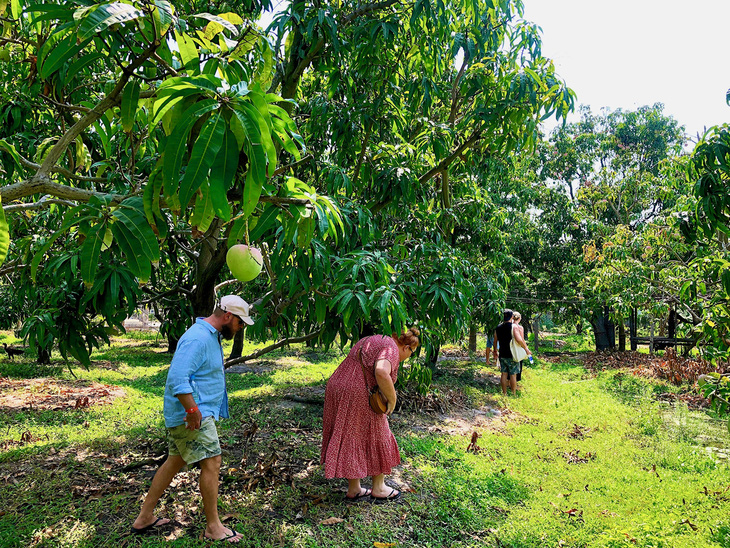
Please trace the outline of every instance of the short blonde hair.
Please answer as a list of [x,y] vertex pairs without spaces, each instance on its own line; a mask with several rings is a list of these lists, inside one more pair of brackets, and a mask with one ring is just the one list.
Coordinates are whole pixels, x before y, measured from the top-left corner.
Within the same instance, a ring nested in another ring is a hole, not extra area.
[[512,319],[515,320],[519,321],[521,319],[521,315],[520,313],[515,311],[513,314]]

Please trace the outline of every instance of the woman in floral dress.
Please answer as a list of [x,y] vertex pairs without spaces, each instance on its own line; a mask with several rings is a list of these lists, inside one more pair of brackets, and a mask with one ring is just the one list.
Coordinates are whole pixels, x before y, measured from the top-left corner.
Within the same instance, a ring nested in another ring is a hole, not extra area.
[[[389,427],[388,417],[395,408],[397,397],[394,385],[396,381],[399,364],[411,356],[419,344],[419,329],[412,326],[399,337],[378,335],[366,337],[357,342],[327,382],[325,397],[321,462],[324,466],[326,478],[344,478],[348,480],[346,501],[357,502],[371,498],[377,503],[392,501],[400,497],[400,491],[385,485],[385,474],[389,474],[393,466],[400,464],[400,456],[397,443]],[[388,402],[386,414],[378,414],[372,411],[368,403],[369,391],[377,383]],[[360,481],[367,476],[372,476],[372,489],[361,488]]]

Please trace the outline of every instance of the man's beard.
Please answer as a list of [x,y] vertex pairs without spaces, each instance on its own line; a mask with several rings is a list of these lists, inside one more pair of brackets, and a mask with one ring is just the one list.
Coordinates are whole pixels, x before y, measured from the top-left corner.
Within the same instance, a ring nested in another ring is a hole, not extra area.
[[232,329],[229,325],[224,325],[221,327],[221,331],[222,337],[226,340],[231,340],[234,338],[235,334]]

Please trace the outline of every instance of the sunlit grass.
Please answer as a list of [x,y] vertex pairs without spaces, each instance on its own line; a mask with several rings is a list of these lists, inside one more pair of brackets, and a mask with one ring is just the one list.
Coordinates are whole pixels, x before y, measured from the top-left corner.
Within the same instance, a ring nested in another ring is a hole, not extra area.
[[[342,481],[325,481],[318,466],[321,407],[314,405],[282,405],[284,396],[314,393],[321,399],[325,381],[343,358],[339,349],[320,354],[298,345],[246,365],[258,372],[227,375],[232,419],[220,422],[220,437],[230,448],[224,455],[224,467],[246,467],[228,453],[244,444],[240,429],[255,421],[260,431],[247,449],[254,463],[275,451],[310,468],[294,482],[243,492],[237,479],[222,480],[220,508],[246,535],[246,546],[327,547],[372,547],[374,542],[393,542],[399,547],[620,547],[730,547],[730,522],[726,510],[730,472],[725,461],[713,459],[701,441],[710,436],[717,441],[721,422],[707,419],[707,414],[659,403],[655,396],[676,388],[612,370],[591,377],[576,360],[553,364],[543,361],[526,371],[518,397],[502,399],[498,388],[483,382],[484,377],[497,371],[469,358],[445,365],[436,379],[435,391],[462,390],[473,408],[503,401],[503,416],[475,421],[469,409],[453,408],[448,415],[474,425],[451,435],[438,417],[410,413],[392,417],[404,464],[398,471],[411,490],[400,505],[345,507],[336,491],[344,487]],[[21,469],[18,483],[0,482],[0,498],[7,503],[0,519],[0,546],[114,546],[142,544],[124,536],[150,478],[137,467],[125,472],[111,466],[107,456],[137,460],[165,452],[161,401],[170,355],[151,338],[133,340],[154,345],[125,347],[122,340],[94,355],[92,369],[73,368],[80,379],[123,387],[127,395],[111,404],[78,411],[0,411],[0,417],[13,438],[28,429],[39,439],[32,444],[0,450],[0,478]],[[204,546],[197,538],[202,522],[194,473],[189,484],[173,487],[163,500],[160,512],[181,512],[191,523],[174,546]],[[35,364],[0,364],[4,376],[25,378]],[[116,487],[98,496],[73,494],[93,483]],[[43,371],[66,381],[75,380],[61,363]],[[480,432],[478,454],[465,453],[470,432]],[[331,516],[344,518],[346,523],[327,527],[318,523]],[[164,537],[150,537],[144,546],[167,546]],[[42,467],[56,452],[61,456],[49,471]]]

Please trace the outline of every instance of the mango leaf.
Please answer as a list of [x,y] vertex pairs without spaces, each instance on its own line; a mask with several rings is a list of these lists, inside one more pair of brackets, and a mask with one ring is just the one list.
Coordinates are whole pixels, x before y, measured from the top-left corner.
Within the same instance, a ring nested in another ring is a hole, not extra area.
[[180,204],[182,208],[186,207],[192,197],[207,177],[211,166],[221,147],[226,128],[225,120],[219,111],[208,120],[203,127],[194,145],[187,168],[179,189]]
[[[204,33],[204,37],[209,40],[212,40],[217,35],[223,31],[225,27],[217,21],[211,21],[205,28]],[[243,24],[243,19],[238,15],[234,13],[222,13],[217,16],[235,25]],[[226,49],[223,51],[227,51],[227,47]]]
[[[241,105],[244,109],[249,110],[250,117],[258,122],[261,135],[261,143],[267,155],[269,173],[273,173],[276,168],[277,162],[277,153],[271,135],[272,122],[267,103],[261,93],[252,93],[247,96],[253,103],[253,107],[247,101],[241,101]],[[258,117],[253,113],[258,112]]]
[[200,71],[198,52],[194,42],[190,37],[183,33],[178,33],[176,29],[174,35],[178,47],[178,51],[182,65],[186,68],[191,69],[196,73]]
[[193,214],[190,220],[190,224],[200,232],[203,233],[207,230],[215,217],[215,213],[210,196],[210,189],[205,185],[199,191],[200,195],[196,200]]
[[153,20],[154,20],[157,37],[160,38],[167,32],[173,20],[174,7],[166,0],[155,0],[154,3],[156,8],[153,12]]
[[187,109],[171,134],[167,141],[164,152],[163,171],[164,191],[167,197],[177,193],[178,179],[184,156],[187,149],[187,142],[189,134],[193,126],[201,116],[219,107],[219,103],[214,99],[206,99],[196,103]]
[[312,216],[300,218],[298,225],[297,242],[298,247],[305,250],[310,244],[313,236],[315,225],[315,220]]
[[91,228],[87,233],[81,248],[80,253],[81,271],[82,279],[86,287],[90,288],[93,284],[99,261],[99,257],[106,235],[107,223],[99,223]]
[[220,25],[231,32],[236,37],[239,33],[239,32],[235,25],[223,18],[218,16],[207,13],[200,13],[193,16],[194,17],[202,18]]
[[43,56],[39,59],[39,74],[43,79],[47,79],[80,52],[88,44],[90,40],[83,41],[78,45],[76,36],[73,34],[69,34],[50,47],[47,55]]
[[155,217],[161,215],[159,204],[160,194],[162,187],[162,182],[161,169],[157,166],[151,174],[143,194],[143,202],[145,215],[148,222],[153,229],[153,231],[157,231]]
[[244,238],[246,230],[246,221],[243,217],[238,217],[234,221],[228,236],[227,243],[227,247],[229,248],[236,244]]
[[114,236],[114,240],[118,243],[127,260],[127,265],[141,283],[146,283],[149,279],[151,275],[151,266],[150,261],[143,254],[139,254],[136,250],[140,248],[135,242],[134,237],[122,222],[116,222],[112,224],[112,231]]
[[248,217],[255,209],[258,204],[258,201],[262,192],[263,180],[258,180],[254,177],[251,169],[250,168],[247,174],[244,188],[242,201],[243,209],[242,213],[244,218]]
[[98,218],[94,215],[89,215],[78,218],[75,216],[81,211],[82,207],[78,206],[68,210],[65,217],[65,221],[59,230],[52,234],[49,238],[34,256],[31,262],[31,279],[35,284],[37,269],[45,254],[59,237],[68,231],[72,226]]
[[79,75],[81,71],[92,63],[99,59],[105,58],[105,56],[97,53],[83,56],[70,65],[67,72],[68,75]]
[[232,187],[239,161],[239,152],[235,136],[228,129],[224,133],[224,137],[222,145],[211,168],[209,180],[210,194],[214,211],[218,216],[226,222],[230,220],[231,212],[227,196],[227,191]]
[[159,261],[160,256],[159,251],[159,245],[156,237],[145,217],[143,201],[141,197],[134,197],[124,201],[120,205],[111,215],[120,222],[127,230],[131,236],[128,240],[135,250],[140,250],[148,260],[155,263]]
[[278,216],[280,209],[276,206],[271,204],[267,204],[262,213],[258,218],[256,225],[250,234],[250,241],[258,241],[268,229],[273,226]]
[[108,4],[103,4],[98,6],[94,9],[81,14],[78,18],[74,15],[77,20],[81,18],[77,32],[80,40],[85,40],[92,37],[96,34],[105,30],[112,25],[119,24],[142,18],[145,16],[144,12],[133,7],[133,6],[119,2],[115,2]]
[[29,24],[34,25],[37,23],[48,20],[69,21],[73,21],[73,10],[68,7],[69,6],[50,4],[34,4],[27,7],[24,13],[30,13],[35,14],[29,18]]
[[257,111],[250,104],[247,108],[243,108],[241,102],[234,111],[239,121],[245,130],[247,140],[246,147],[246,152],[249,158],[249,168],[248,173],[262,185],[266,177],[266,156],[261,143],[262,138],[256,118]]
[[9,228],[4,211],[1,204],[1,198],[0,201],[0,265],[2,265],[6,259],[10,243]]
[[15,146],[4,139],[0,139],[0,150],[2,150],[9,154],[13,159],[16,165],[22,168],[22,165],[19,154],[15,148]]
[[127,83],[124,89],[121,102],[121,118],[123,130],[128,133],[133,129],[135,116],[138,105],[140,93],[140,84],[136,79]]

